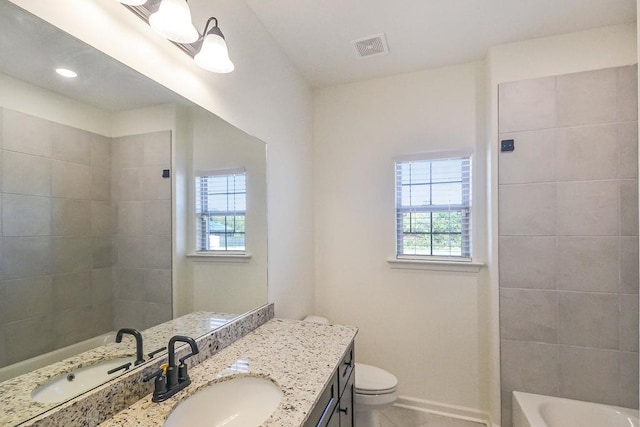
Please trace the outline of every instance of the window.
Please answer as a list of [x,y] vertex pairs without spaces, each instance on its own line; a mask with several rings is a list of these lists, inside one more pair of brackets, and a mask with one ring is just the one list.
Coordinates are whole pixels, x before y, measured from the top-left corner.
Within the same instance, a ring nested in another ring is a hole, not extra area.
[[246,172],[242,170],[231,171],[210,172],[196,176],[195,181],[196,195],[195,199],[196,207],[196,252],[210,251],[245,252],[246,177]]
[[471,260],[470,236],[471,226],[470,210],[471,206],[471,157],[449,157],[429,159],[413,159],[405,161],[396,161],[396,252],[398,258],[406,257],[415,258],[452,258]]

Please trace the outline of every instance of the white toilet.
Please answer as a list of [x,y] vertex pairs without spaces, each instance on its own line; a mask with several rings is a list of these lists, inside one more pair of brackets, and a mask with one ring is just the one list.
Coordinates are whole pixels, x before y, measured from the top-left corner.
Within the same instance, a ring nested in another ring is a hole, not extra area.
[[[390,405],[397,400],[397,378],[392,374],[380,368],[373,366],[356,362],[355,367],[355,425],[358,427],[373,427],[377,425],[375,411]],[[306,321],[329,325],[328,319],[317,316],[308,316],[303,320]]]

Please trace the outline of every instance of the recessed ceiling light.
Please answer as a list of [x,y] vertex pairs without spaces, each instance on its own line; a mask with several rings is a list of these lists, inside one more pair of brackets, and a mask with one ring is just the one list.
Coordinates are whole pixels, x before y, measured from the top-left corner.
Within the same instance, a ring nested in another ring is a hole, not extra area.
[[77,73],[71,70],[63,68],[57,68],[56,71],[58,74],[64,77],[69,78],[73,78],[77,77]]

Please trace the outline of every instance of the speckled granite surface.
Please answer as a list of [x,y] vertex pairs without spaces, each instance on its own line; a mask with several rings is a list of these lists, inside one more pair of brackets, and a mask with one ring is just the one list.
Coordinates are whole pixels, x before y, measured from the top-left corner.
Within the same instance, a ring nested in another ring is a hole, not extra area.
[[357,328],[337,325],[329,326],[290,320],[273,319],[246,336],[189,371],[192,382],[190,386],[165,402],[152,403],[150,394],[103,423],[100,427],[137,426],[142,427],[161,426],[175,406],[192,394],[214,382],[227,380],[239,376],[251,375],[271,379],[282,389],[284,395],[278,408],[263,425],[282,427],[300,427],[305,420],[357,332]]
[[[22,426],[60,426],[89,427],[96,426],[153,391],[153,383],[143,383],[142,378],[148,373],[158,369],[160,365],[167,362],[166,353],[146,363],[143,369],[130,370],[118,378],[94,389],[19,425]],[[274,304],[269,304],[229,321],[224,326],[212,331],[208,326],[208,332],[196,339],[200,350],[200,354],[189,359],[188,363],[191,368],[204,360],[265,323],[274,317]],[[176,357],[179,358],[188,353],[188,345],[176,349]],[[169,337],[176,334],[189,335],[184,333],[183,325],[169,332]],[[0,417],[0,426],[12,426],[16,423],[5,423],[4,418]],[[207,322],[194,322],[206,328]],[[189,316],[198,316],[198,312]],[[166,345],[167,338],[161,345]],[[153,349],[158,347],[148,346]],[[194,338],[198,335],[193,333]]]
[[[45,403],[33,402],[30,397],[33,389],[53,378],[70,373],[80,368],[92,365],[99,362],[126,356],[135,356],[135,342],[132,336],[125,336],[122,343],[109,343],[54,364],[0,383],[0,426],[11,426],[33,417],[60,404],[58,403]],[[145,358],[147,353],[165,346],[170,337],[179,333],[195,337],[203,335],[215,328],[222,326],[238,316],[233,314],[219,313],[195,312],[143,331],[143,339]],[[122,372],[114,374],[114,378],[122,374]]]

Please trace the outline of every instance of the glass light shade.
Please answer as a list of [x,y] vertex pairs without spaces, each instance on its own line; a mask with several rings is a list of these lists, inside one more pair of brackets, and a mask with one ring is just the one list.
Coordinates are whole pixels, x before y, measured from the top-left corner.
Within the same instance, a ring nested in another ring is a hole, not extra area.
[[120,3],[131,6],[140,6],[146,3],[148,1],[146,0],[118,0]]
[[217,34],[213,33],[208,33],[204,39],[200,52],[194,56],[194,60],[198,66],[206,70],[218,73],[228,73],[233,71],[235,67],[228,55],[228,49],[224,38]]
[[179,43],[193,43],[199,38],[199,34],[192,23],[190,10],[186,0],[162,0],[158,11],[153,14],[149,18],[149,24],[157,33],[170,40]]

